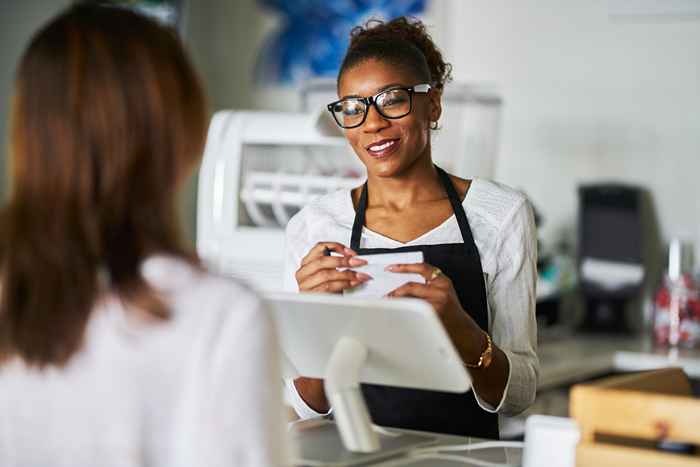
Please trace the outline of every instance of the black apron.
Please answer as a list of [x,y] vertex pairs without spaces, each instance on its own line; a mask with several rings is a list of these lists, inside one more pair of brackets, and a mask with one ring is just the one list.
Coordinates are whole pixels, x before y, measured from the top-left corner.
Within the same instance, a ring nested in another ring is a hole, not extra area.
[[[373,421],[377,425],[459,435],[495,439],[499,439],[498,415],[484,411],[479,407],[471,391],[462,394],[363,384],[362,390]],[[425,262],[438,268],[452,281],[462,307],[484,331],[488,331],[488,316],[485,285],[480,256],[459,197],[447,173],[436,165],[440,180],[447,193],[462,235],[463,243],[409,246],[396,248],[360,248],[361,233],[365,223],[368,193],[367,182],[363,188],[353,226],[350,248],[361,255],[414,251],[422,251]]]

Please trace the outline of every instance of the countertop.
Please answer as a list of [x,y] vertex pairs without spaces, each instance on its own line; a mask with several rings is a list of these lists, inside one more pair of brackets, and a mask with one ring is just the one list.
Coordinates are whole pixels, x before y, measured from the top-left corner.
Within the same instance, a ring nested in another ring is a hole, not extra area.
[[538,385],[538,391],[573,383],[612,372],[638,371],[673,366],[682,367],[690,378],[700,378],[700,349],[688,349],[682,348],[674,349],[655,347],[650,338],[642,336],[590,335],[573,334],[549,339],[539,344],[538,354],[540,359],[540,375]]
[[[580,381],[615,372],[638,371],[671,366],[681,366],[691,378],[700,378],[700,349],[678,349],[660,348],[653,345],[651,339],[643,336],[591,335],[569,334],[556,337],[547,337],[539,344],[540,372],[538,392],[573,384]],[[472,465],[486,465],[490,463],[520,465],[523,449],[499,447],[473,451],[443,452],[448,455],[469,456],[479,460]],[[362,464],[380,467],[436,467],[461,465],[453,461],[433,457],[413,458],[405,453],[389,459]],[[459,444],[473,444],[485,441],[480,439],[431,434],[440,446]],[[391,429],[393,431],[417,434],[421,432]],[[321,465],[315,463],[302,465]]]
[[[408,451],[373,460],[365,454],[353,454],[343,449],[335,423],[328,420],[315,419],[296,422],[291,425],[290,430],[300,452],[307,453],[306,461],[300,460],[295,465],[302,467],[314,467],[318,466],[333,467],[349,466],[400,467],[450,467],[458,465],[502,465],[517,466],[521,465],[523,450],[522,446],[508,446],[509,442],[504,443],[470,437],[464,437],[393,428],[377,428],[382,446],[390,446],[395,436],[406,435],[410,438],[420,437],[425,439],[423,446],[415,447]],[[448,451],[442,450],[438,453],[420,451],[426,449],[450,448],[458,446],[459,450]],[[481,445],[482,449],[478,449],[480,443],[497,444],[493,446]],[[469,458],[476,461],[469,464]]]

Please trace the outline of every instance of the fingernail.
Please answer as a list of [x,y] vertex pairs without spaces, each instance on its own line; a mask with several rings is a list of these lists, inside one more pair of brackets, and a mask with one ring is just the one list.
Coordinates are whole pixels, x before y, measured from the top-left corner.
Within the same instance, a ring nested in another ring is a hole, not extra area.
[[372,278],[371,276],[365,273],[360,272],[358,272],[357,271],[356,276],[359,280],[365,281],[373,279]]
[[351,281],[350,282],[350,287],[353,288],[360,284],[361,282],[362,281],[353,280]]
[[348,255],[357,255],[357,253],[351,249],[346,247],[344,249],[344,253],[346,253]]
[[366,265],[367,263],[367,261],[360,259],[355,258],[351,258],[348,262],[350,266],[357,266]]
[[392,272],[396,270],[397,268],[397,266],[395,265],[389,265],[385,267],[385,271],[389,271]]

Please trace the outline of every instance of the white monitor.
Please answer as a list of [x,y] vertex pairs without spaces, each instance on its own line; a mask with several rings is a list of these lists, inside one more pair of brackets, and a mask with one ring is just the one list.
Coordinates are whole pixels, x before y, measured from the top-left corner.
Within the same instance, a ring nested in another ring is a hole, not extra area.
[[364,383],[460,393],[470,390],[471,380],[455,348],[431,305],[419,299],[364,299],[325,294],[270,293],[264,296],[275,322],[282,350],[289,366],[286,375],[324,378],[326,394],[332,406],[342,440],[348,450],[358,452],[373,452],[379,448],[359,386]]

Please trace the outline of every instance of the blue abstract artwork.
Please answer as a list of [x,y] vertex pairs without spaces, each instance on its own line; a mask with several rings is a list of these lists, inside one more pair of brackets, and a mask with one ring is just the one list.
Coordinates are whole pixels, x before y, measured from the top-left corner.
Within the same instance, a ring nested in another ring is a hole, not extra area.
[[404,15],[416,16],[424,12],[428,0],[259,0],[259,4],[264,8],[272,11],[281,18],[280,27],[265,42],[260,52],[255,70],[256,78],[261,82],[271,84],[292,84],[313,77],[335,77],[349,42],[349,33],[353,27],[363,24],[371,18],[390,19]]

